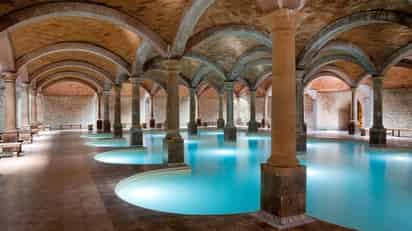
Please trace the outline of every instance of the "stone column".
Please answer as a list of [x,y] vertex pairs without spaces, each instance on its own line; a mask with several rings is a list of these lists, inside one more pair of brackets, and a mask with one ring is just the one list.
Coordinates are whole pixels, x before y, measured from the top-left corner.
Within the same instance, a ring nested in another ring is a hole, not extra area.
[[140,86],[143,80],[137,77],[133,77],[129,80],[131,80],[132,88],[132,120],[132,126],[130,130],[130,144],[133,146],[143,146],[143,133],[141,128],[140,119]]
[[5,118],[3,137],[4,142],[14,142],[18,141],[18,134],[16,124],[16,81],[17,75],[14,73],[3,73],[4,88]]
[[102,94],[103,93],[99,92],[97,94],[97,109],[98,113],[97,113],[96,130],[99,132],[101,132],[103,128],[103,121],[101,119],[101,104]]
[[113,134],[114,138],[122,138],[123,136],[123,127],[121,121],[121,83],[118,83],[114,85],[115,96],[114,105],[114,115]]
[[37,97],[37,90],[36,88],[32,88],[31,91],[31,127],[33,128],[37,128],[38,124],[38,115],[37,110],[38,112]]
[[225,121],[223,115],[223,106],[224,96],[224,92],[220,92],[218,93],[219,95],[219,108],[217,124],[217,128],[220,129],[224,129],[225,125]]
[[190,116],[190,120],[188,124],[188,131],[190,135],[197,135],[198,129],[196,121],[196,89],[194,88],[190,88],[190,112],[189,110]]
[[22,88],[22,127],[26,130],[30,130],[30,92],[29,94],[30,89],[29,86],[31,86],[27,83],[23,83],[21,84]]
[[21,84],[22,90],[22,109],[21,113],[22,119],[22,126],[20,129],[19,136],[23,141],[27,143],[31,143],[32,141],[32,134],[30,122],[30,95],[29,90],[30,92],[29,84],[27,83],[23,83]]
[[180,64],[179,60],[175,59],[171,59],[164,62],[168,73],[167,92],[168,96],[167,101],[167,134],[165,140],[168,154],[167,161],[170,164],[184,164],[184,142],[179,132],[179,97],[178,80],[178,76],[180,72]]
[[256,89],[251,89],[250,92],[250,120],[248,123],[248,132],[250,133],[254,133],[258,131],[258,125],[256,119]]
[[383,97],[382,93],[383,89],[383,81],[384,77],[382,76],[374,76],[372,77],[373,83],[373,125],[371,129],[370,130],[370,138],[369,142],[371,146],[382,146],[386,145],[387,140],[386,139],[386,130],[383,125],[383,114],[382,110],[383,106]]
[[154,110],[154,95],[150,94],[150,118],[149,125],[150,123],[150,128],[155,128]]
[[271,13],[265,17],[273,26],[271,35],[272,39],[272,113],[271,124],[272,148],[271,155],[266,163],[261,165],[261,207],[262,211],[258,213],[258,217],[268,222],[279,229],[296,226],[309,222],[305,215],[306,203],[306,171],[305,167],[299,165],[296,156],[296,123],[297,119],[296,106],[296,66],[295,62],[296,58],[295,48],[296,24],[296,13],[290,9],[276,9]]
[[296,130],[296,148],[298,152],[306,152],[307,150],[307,132],[306,125],[304,121],[304,86],[303,77],[304,73],[303,70],[297,70],[296,77],[296,101],[297,109],[296,107],[297,113],[297,117],[296,123],[297,121]]
[[236,141],[237,136],[236,131],[237,133],[237,130],[234,123],[234,105],[233,90],[234,84],[232,81],[228,81],[224,83],[224,88],[226,92],[226,96],[227,102],[226,101],[227,106],[226,117],[227,115],[227,120],[226,126],[224,130],[224,140],[227,141]]
[[104,90],[103,95],[104,106],[103,121],[103,132],[106,133],[110,133],[111,131],[110,112],[110,100],[111,90],[111,86],[107,85]]
[[351,135],[355,135],[357,128],[357,99],[356,92],[357,88],[356,87],[352,87],[351,90],[351,111],[351,118],[348,127],[348,133]]

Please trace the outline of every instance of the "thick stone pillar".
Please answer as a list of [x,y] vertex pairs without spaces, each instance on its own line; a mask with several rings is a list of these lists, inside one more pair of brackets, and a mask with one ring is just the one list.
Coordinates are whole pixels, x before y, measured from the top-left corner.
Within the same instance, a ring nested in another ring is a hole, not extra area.
[[165,62],[168,74],[167,91],[168,96],[167,101],[167,134],[165,140],[168,154],[167,159],[168,164],[184,164],[184,142],[179,132],[179,96],[178,81],[178,77],[180,70],[180,65],[179,60],[174,59],[170,59]]
[[36,88],[32,88],[31,91],[31,124],[32,128],[37,128],[38,124],[38,114],[37,95],[37,90]]
[[132,122],[132,126],[130,130],[130,144],[133,146],[143,146],[143,133],[141,128],[140,119],[140,84],[142,83],[142,79],[137,77],[133,77],[129,80],[131,80],[132,90]]
[[309,222],[305,215],[306,203],[306,168],[298,163],[296,156],[296,123],[297,119],[296,106],[296,66],[295,62],[296,58],[295,48],[296,22],[296,12],[286,9],[276,9],[265,18],[273,25],[272,32],[272,93],[272,115],[271,122],[272,148],[271,155],[266,163],[261,165],[261,207],[262,211],[258,213],[258,217],[271,224],[279,229],[296,226]]
[[250,120],[248,123],[248,132],[250,133],[254,133],[258,131],[258,124],[256,120],[256,89],[251,89],[250,92]]
[[29,94],[30,89],[29,86],[31,86],[27,83],[23,83],[21,84],[22,90],[22,128],[25,129],[30,129],[30,92]]
[[351,135],[355,135],[358,126],[357,123],[357,99],[356,92],[357,88],[356,87],[352,87],[351,90],[351,111],[351,118],[348,127],[348,133]]
[[111,86],[107,85],[106,84],[103,94],[103,101],[104,105],[103,110],[104,108],[103,119],[103,132],[106,133],[110,133],[111,131],[110,112],[110,100],[111,90]]
[[226,115],[227,117],[227,121],[226,126],[224,130],[224,140],[227,141],[236,141],[237,135],[237,130],[234,123],[234,104],[233,91],[234,83],[231,81],[229,81],[224,83],[224,88],[226,92],[226,96],[227,100],[226,105],[227,103],[227,111]]
[[102,94],[103,93],[99,92],[97,94],[97,114],[96,129],[99,133],[100,132],[103,130],[103,122],[101,118],[101,104]]
[[123,136],[123,127],[121,121],[121,83],[114,85],[115,98],[114,103],[114,115],[113,134],[114,138],[122,138]]
[[219,92],[219,107],[218,111],[219,110],[218,114],[217,127],[219,129],[224,129],[225,125],[225,121],[223,115],[223,106],[224,96],[224,92]]
[[18,141],[18,134],[16,124],[16,81],[17,75],[14,73],[3,73],[4,86],[5,114],[5,122],[4,127],[3,138],[4,142],[14,142]]
[[307,150],[307,132],[306,125],[304,121],[304,93],[303,74],[304,74],[303,70],[297,70],[296,77],[297,77],[296,82],[296,107],[297,112],[296,141],[296,148],[298,152],[306,152]]
[[196,121],[196,89],[194,88],[190,88],[190,120],[188,124],[188,129],[189,135],[197,135],[198,131],[198,129]]
[[154,117],[154,95],[150,94],[150,120],[149,122],[150,128],[155,128],[155,122],[156,124]]
[[27,143],[31,143],[32,141],[32,134],[30,120],[30,95],[29,90],[30,92],[29,84],[27,83],[23,83],[21,84],[22,90],[22,109],[21,114],[22,122],[22,126],[20,129],[19,135],[20,139],[25,141]]
[[370,138],[369,142],[371,146],[382,146],[386,145],[387,140],[386,139],[386,130],[383,125],[383,110],[382,112],[383,104],[383,97],[382,93],[383,89],[383,81],[384,77],[382,76],[373,76],[372,81],[373,79],[373,125],[371,129],[370,130]]

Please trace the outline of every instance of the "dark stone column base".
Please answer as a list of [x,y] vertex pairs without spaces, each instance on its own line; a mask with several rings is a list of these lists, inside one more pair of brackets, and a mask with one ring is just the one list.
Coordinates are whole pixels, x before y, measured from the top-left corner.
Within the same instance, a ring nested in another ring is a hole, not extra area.
[[259,220],[279,230],[281,230],[288,229],[305,225],[316,221],[315,219],[303,214],[301,215],[280,218],[264,211],[260,211],[252,215],[253,216],[257,218]]
[[197,122],[192,121],[194,122],[189,122],[188,125],[188,131],[189,135],[197,135],[198,133],[198,127],[196,123]]
[[225,127],[224,130],[224,140],[228,142],[235,142],[237,139],[237,131],[236,127]]
[[109,120],[104,120],[103,123],[103,132],[106,133],[110,133],[111,131],[111,124]]
[[139,128],[131,128],[130,131],[130,145],[132,146],[136,146],[140,147],[143,146],[143,133],[141,129]]
[[297,152],[306,152],[307,150],[307,130],[305,125],[302,131],[301,129],[299,132],[299,128],[296,133],[296,148]]
[[32,132],[30,127],[28,128],[27,128],[23,130],[19,131],[19,140],[21,140],[25,143],[29,143],[28,144],[32,143]]
[[113,137],[116,138],[122,138],[123,136],[123,128],[122,124],[114,124],[113,129]]
[[217,120],[217,128],[220,129],[224,129],[225,125],[225,120],[221,118]]
[[184,164],[184,141],[180,135],[179,134],[175,134],[171,135],[168,134],[165,139],[165,144],[167,156],[165,156],[165,160],[163,161],[169,165],[175,165]]
[[249,121],[248,124],[248,133],[254,133],[258,132],[258,123],[255,121]]
[[281,225],[292,225],[296,221],[291,217],[300,217],[305,214],[306,210],[306,168],[303,166],[292,167],[290,168],[273,166],[269,164],[262,164],[261,167],[261,210],[273,216],[274,220],[278,222]]
[[370,137],[369,142],[370,146],[375,146],[377,147],[381,146],[385,146],[387,144],[387,140],[386,138],[387,132],[385,128],[376,128],[372,127],[369,132]]
[[96,128],[98,132],[101,131],[102,131],[103,127],[103,121],[101,120],[97,120],[96,123]]
[[356,121],[353,121],[353,120],[349,122],[348,127],[348,134],[351,135],[355,135],[356,133],[356,129],[357,125]]
[[155,128],[155,124],[156,126],[155,121],[154,119],[150,119],[149,123],[149,127],[151,128]]

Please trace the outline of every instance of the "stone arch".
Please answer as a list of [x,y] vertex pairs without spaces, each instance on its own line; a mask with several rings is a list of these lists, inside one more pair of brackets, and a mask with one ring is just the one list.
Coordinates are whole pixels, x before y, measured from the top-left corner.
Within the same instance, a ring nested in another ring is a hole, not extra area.
[[196,89],[198,92],[199,98],[203,92],[200,90],[202,90],[201,87],[204,86],[209,86],[216,91],[217,95],[218,94],[223,91],[221,90],[223,89],[219,89],[219,87],[209,81],[205,79],[203,79],[198,85],[196,88]]
[[129,63],[119,56],[110,51],[106,49],[89,43],[77,42],[63,42],[61,43],[57,43],[53,45],[38,49],[27,54],[21,57],[17,61],[17,70],[24,66],[36,60],[48,55],[55,53],[70,51],[79,51],[93,54],[103,58],[117,65],[123,72],[130,73],[129,68],[130,67]]
[[68,80],[70,80],[81,81],[89,86],[92,86],[92,89],[94,89],[96,93],[99,92],[103,91],[104,87],[103,83],[99,82],[91,77],[83,73],[75,72],[59,72],[61,73],[56,73],[52,75],[48,76],[49,77],[44,80],[37,83],[35,87],[41,91],[44,88],[53,84],[59,81]]
[[134,62],[132,68],[132,74],[137,75],[141,75],[143,72],[145,62],[149,59],[154,55],[154,51],[150,43],[144,41],[139,47],[136,52],[136,54]]
[[[260,59],[254,60],[248,63],[246,63],[243,65],[240,73],[244,72],[244,70],[246,70],[251,67],[255,66],[264,65],[272,65],[272,59],[270,58],[264,58]],[[240,76],[242,75],[238,76],[234,80],[240,79],[244,79],[244,78]],[[252,87],[252,89],[255,84],[253,84],[251,83],[250,87]],[[246,82],[248,82],[247,79],[246,80],[245,78]]]
[[357,83],[350,78],[346,73],[338,68],[331,66],[329,66],[309,76],[305,76],[303,82],[304,89],[308,86],[309,82],[310,83],[314,80],[321,77],[326,75],[334,77],[342,81],[350,87],[352,88],[357,86]]
[[235,24],[231,25],[226,25],[209,28],[194,35],[188,42],[186,50],[189,51],[194,47],[200,43],[208,40],[213,38],[217,36],[226,35],[242,37],[255,39],[259,43],[269,48],[273,47],[272,46],[272,40],[268,34],[264,32],[260,31],[253,26],[247,25],[238,25]]
[[66,61],[62,61],[49,64],[42,67],[34,71],[31,76],[31,81],[35,82],[40,78],[50,72],[57,69],[67,67],[78,67],[95,73],[104,78],[105,81],[112,83],[114,83],[114,79],[115,79],[111,74],[104,70],[94,65],[84,61],[68,60],[64,60]]
[[21,26],[22,26],[51,17],[65,17],[69,16],[90,18],[102,21],[106,21],[110,23],[126,29],[136,34],[145,40],[149,41],[158,53],[164,56],[167,56],[166,42],[157,34],[137,19],[112,8],[97,4],[77,2],[59,2],[55,3],[49,3],[37,4],[33,6],[13,11],[1,18],[0,23],[0,31],[7,30],[14,30]]
[[374,10],[370,11],[365,11],[346,16],[339,19],[325,27],[316,35],[310,41],[300,53],[298,57],[298,67],[304,67],[311,60],[318,51],[330,41],[336,37],[340,34],[350,30],[354,28],[366,25],[378,23],[393,23],[403,25],[410,27],[412,23],[412,15],[407,13],[397,11],[381,10]]
[[245,52],[238,58],[236,62],[233,66],[230,74],[229,75],[229,79],[234,79],[241,74],[244,68],[244,64],[245,65],[250,62],[255,58],[254,55],[256,55],[260,53],[267,52],[270,54],[271,54],[271,49],[265,46],[258,46],[250,49]]
[[254,85],[254,89],[256,89],[267,79],[272,77],[272,71],[269,71],[265,73],[258,78]]
[[[374,64],[371,60],[369,56],[359,47],[353,44],[345,42],[337,41],[335,41],[330,43],[321,49],[318,56],[322,57],[322,53],[324,53],[334,55],[345,55],[353,57],[354,60],[356,60],[356,63],[363,67],[363,69],[367,71],[369,73],[373,74],[377,73],[377,70]],[[316,57],[315,60],[317,59]]]
[[356,58],[351,55],[343,54],[333,54],[331,55],[321,56],[312,62],[309,68],[307,68],[307,73],[306,71],[305,76],[311,76],[318,72],[318,71],[322,69],[322,67],[326,66],[337,61],[347,61],[358,65],[362,67],[363,67],[361,63]]
[[192,1],[192,5],[185,12],[179,28],[171,50],[172,56],[182,56],[185,51],[186,45],[198,21],[203,14],[216,0],[203,0],[201,1]]
[[385,62],[381,68],[380,73],[384,74],[392,67],[397,64],[405,58],[409,56],[412,56],[412,43],[409,44],[399,49],[392,54]]
[[198,69],[191,81],[191,86],[197,88],[208,74],[211,72],[212,72],[209,68],[209,67],[205,65],[201,65]]
[[190,53],[185,54],[184,57],[185,58],[197,61],[207,66],[218,74],[218,76],[224,80],[228,79],[227,78],[226,76],[227,76],[225,69],[220,65],[214,62],[208,58],[202,55],[190,52]]

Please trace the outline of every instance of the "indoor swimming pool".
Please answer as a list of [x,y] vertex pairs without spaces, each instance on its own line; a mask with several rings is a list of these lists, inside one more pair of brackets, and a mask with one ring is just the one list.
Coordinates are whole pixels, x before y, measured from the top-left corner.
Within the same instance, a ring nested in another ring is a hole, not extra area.
[[[386,230],[412,230],[412,152],[407,150],[393,150],[369,149],[367,144],[349,141],[310,140],[308,144],[308,153],[298,156],[300,163],[307,166],[307,211],[308,215],[330,222],[352,228],[369,231]],[[213,215],[251,213],[260,210],[260,166],[270,155],[270,137],[265,135],[249,136],[245,133],[239,132],[237,143],[224,143],[222,131],[201,131],[198,137],[188,137],[186,133],[181,133],[185,139],[185,162],[190,166],[190,170],[145,172],[123,180],[116,186],[116,194],[122,199],[134,205],[162,212],[192,215]],[[164,133],[156,133],[145,133],[144,138],[145,149],[127,149],[110,151],[96,155],[95,160],[115,164],[158,164],[162,162]],[[88,140],[89,144],[97,140]]]

